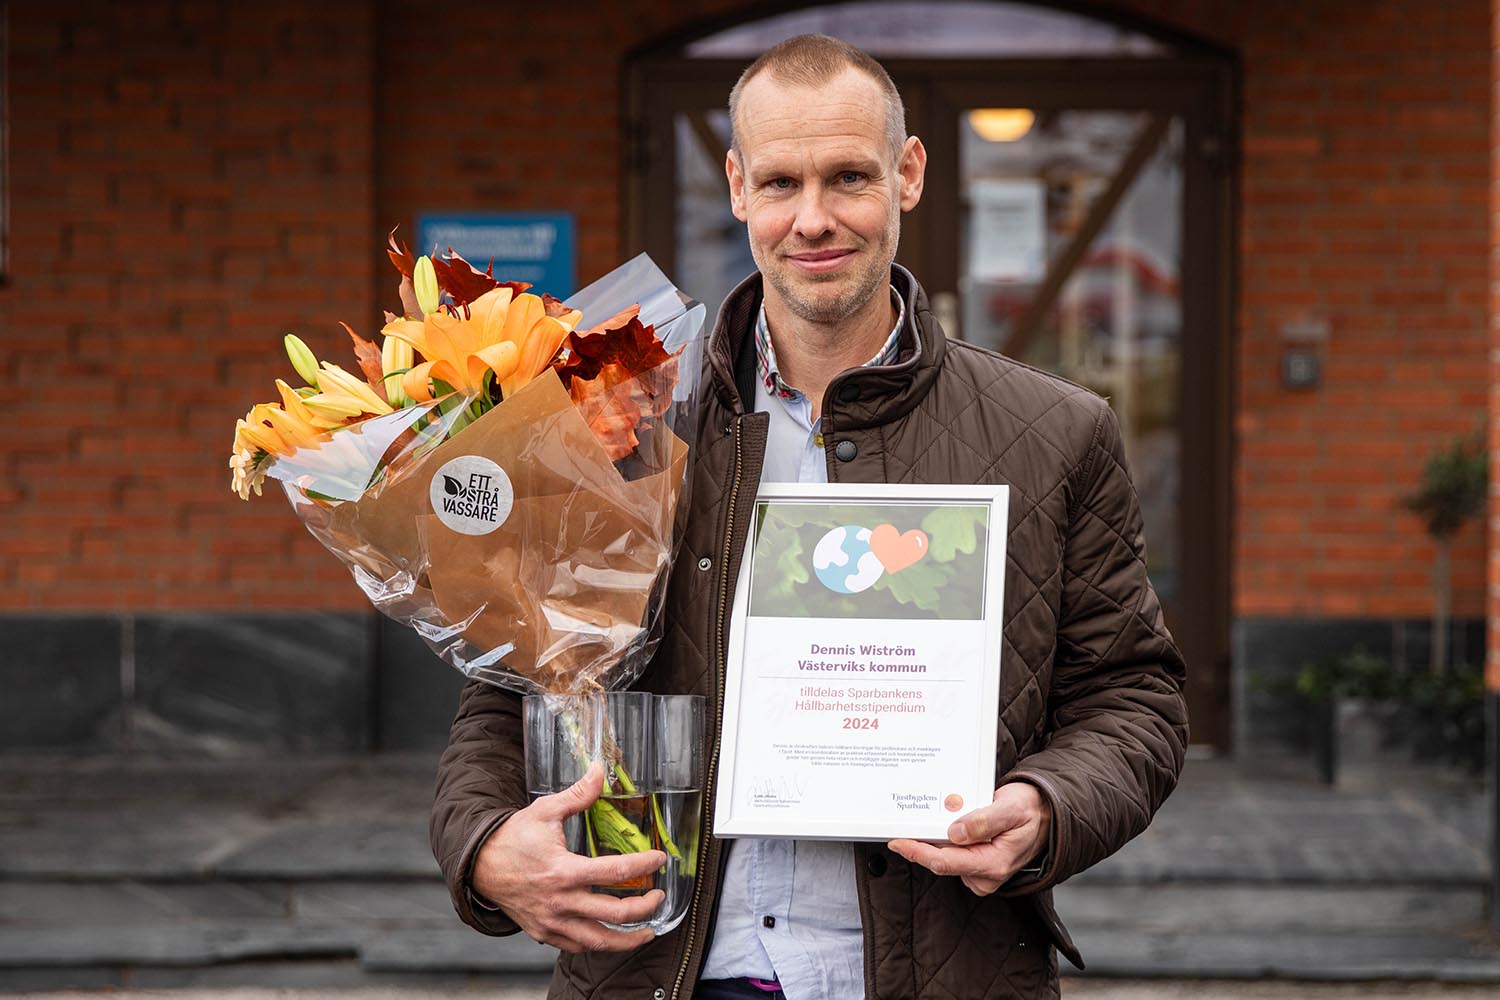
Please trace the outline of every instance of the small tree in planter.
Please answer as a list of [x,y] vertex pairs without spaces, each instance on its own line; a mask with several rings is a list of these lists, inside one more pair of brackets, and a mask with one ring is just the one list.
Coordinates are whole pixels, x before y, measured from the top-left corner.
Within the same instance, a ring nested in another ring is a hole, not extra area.
[[1453,445],[1428,459],[1418,491],[1403,499],[1403,506],[1423,519],[1426,531],[1433,540],[1435,549],[1432,577],[1433,609],[1429,666],[1432,673],[1440,675],[1446,672],[1448,664],[1448,641],[1451,617],[1451,543],[1453,537],[1466,521],[1484,513],[1488,487],[1488,462],[1482,435],[1477,433],[1459,438]]
[[1358,774],[1395,765],[1414,762],[1459,766],[1475,776],[1483,771],[1484,731],[1483,672],[1469,665],[1459,663],[1445,673],[1397,672],[1387,658],[1357,649],[1304,664],[1295,678],[1294,690],[1314,711],[1319,769],[1326,784],[1338,783],[1341,766]]
[[1337,782],[1342,764],[1368,765],[1370,759],[1393,742],[1396,689],[1395,675],[1388,660],[1371,654],[1361,646],[1351,651],[1304,664],[1294,680],[1294,690],[1313,707],[1318,724],[1317,760],[1323,781],[1331,785]]

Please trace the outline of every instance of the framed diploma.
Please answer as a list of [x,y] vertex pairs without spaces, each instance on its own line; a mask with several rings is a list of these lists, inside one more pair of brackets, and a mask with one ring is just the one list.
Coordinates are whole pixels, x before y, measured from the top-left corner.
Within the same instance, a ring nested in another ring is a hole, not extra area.
[[945,839],[948,826],[960,815],[992,801],[994,791],[1008,495],[1006,486],[915,486],[876,484],[765,484],[761,485],[732,610],[715,811],[715,834],[726,837],[768,836],[840,840]]

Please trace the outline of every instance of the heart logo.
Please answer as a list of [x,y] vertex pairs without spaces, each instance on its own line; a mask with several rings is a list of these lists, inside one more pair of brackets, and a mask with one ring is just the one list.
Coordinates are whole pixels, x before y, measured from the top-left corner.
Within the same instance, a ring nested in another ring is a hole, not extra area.
[[871,550],[887,572],[896,573],[921,560],[928,552],[929,540],[925,532],[915,529],[900,533],[893,525],[886,523],[873,529],[869,542]]

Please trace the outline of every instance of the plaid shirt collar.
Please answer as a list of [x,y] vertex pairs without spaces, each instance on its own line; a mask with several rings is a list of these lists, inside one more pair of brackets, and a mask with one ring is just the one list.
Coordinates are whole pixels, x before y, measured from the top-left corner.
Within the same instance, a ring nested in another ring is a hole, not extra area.
[[[763,301],[757,316],[755,331],[758,373],[768,392],[782,399],[791,399],[801,393],[783,381],[777,369],[775,354],[767,322]],[[904,301],[893,285],[890,293],[898,309],[898,317],[886,342],[876,355],[866,362],[861,367],[883,366],[894,363],[899,353],[901,331],[904,325],[905,313]]]

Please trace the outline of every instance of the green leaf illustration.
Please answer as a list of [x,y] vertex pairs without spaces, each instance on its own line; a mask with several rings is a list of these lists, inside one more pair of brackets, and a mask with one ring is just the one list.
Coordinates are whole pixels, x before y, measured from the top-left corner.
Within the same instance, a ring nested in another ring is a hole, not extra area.
[[896,573],[886,573],[874,585],[875,589],[885,590],[898,601],[932,611],[938,610],[942,591],[952,577],[952,567],[929,560],[923,560]]
[[776,515],[763,518],[756,542],[752,606],[752,614],[777,615],[796,614],[798,605],[797,588],[810,580],[806,551],[797,529],[786,525]]
[[973,554],[978,546],[980,533],[987,521],[987,509],[979,506],[945,506],[932,511],[921,522],[922,529],[928,534],[930,542],[929,558],[942,562],[952,562],[958,553]]
[[797,586],[808,582],[811,578],[808,568],[810,560],[804,556],[805,550],[797,530],[787,527],[779,530],[786,535],[786,540],[777,552],[774,564],[773,572],[776,583],[773,589],[775,593],[792,597]]

